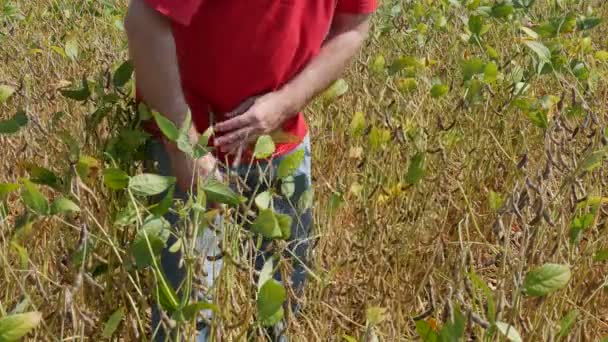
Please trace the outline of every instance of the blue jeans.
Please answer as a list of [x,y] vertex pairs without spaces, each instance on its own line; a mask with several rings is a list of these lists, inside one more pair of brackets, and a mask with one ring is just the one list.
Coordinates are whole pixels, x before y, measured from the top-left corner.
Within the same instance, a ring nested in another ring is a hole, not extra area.
[[[284,196],[273,198],[273,208],[275,212],[288,215],[292,218],[291,236],[288,242],[286,257],[292,260],[293,270],[291,274],[291,287],[297,295],[301,295],[305,283],[310,249],[312,245],[311,237],[312,229],[312,208],[300,208],[298,204],[303,194],[312,190],[311,167],[311,149],[308,135],[299,146],[287,155],[304,149],[304,157],[303,161],[293,174],[293,194],[288,199]],[[242,178],[249,189],[242,194],[249,199],[254,198],[259,193],[268,190],[268,184],[276,184],[274,177],[279,164],[285,155],[273,160],[269,166],[266,161],[251,166],[243,165],[229,171],[237,174]],[[181,258],[181,253],[173,253],[168,250],[177,239],[171,235],[166,247],[161,254],[161,265],[169,283],[177,290],[185,277],[185,269],[178,264]],[[171,166],[170,159],[163,146],[158,141],[151,141],[146,148],[146,156],[148,164],[156,163],[156,168],[147,166],[145,171],[167,176],[171,175]],[[205,253],[209,256],[219,255],[218,238],[207,228],[197,242],[199,253]],[[160,310],[155,303],[152,310],[152,329],[154,341],[166,341],[166,335],[160,324]],[[223,260],[219,259],[205,264],[206,284],[210,288],[221,267]],[[255,270],[261,270],[267,258],[272,257],[272,252],[264,252],[269,241],[264,241],[261,248],[255,253]],[[174,213],[170,212],[164,216],[175,228],[180,218]],[[208,341],[208,329],[204,327],[197,338],[198,342]],[[188,196],[183,192],[176,189],[174,195],[175,199],[187,200]],[[278,272],[274,278],[281,280]],[[165,194],[161,194],[157,200],[162,199]],[[298,308],[296,303],[293,308],[296,312]],[[281,193],[280,188],[275,193]]]

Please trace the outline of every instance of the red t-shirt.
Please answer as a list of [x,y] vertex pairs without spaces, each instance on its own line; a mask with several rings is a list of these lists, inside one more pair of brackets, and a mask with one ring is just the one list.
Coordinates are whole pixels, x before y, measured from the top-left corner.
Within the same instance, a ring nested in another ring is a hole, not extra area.
[[[226,119],[221,115],[234,109],[247,98],[276,90],[293,78],[317,55],[328,32],[335,13],[365,14],[373,12],[377,6],[377,0],[145,0],[150,6],[172,19],[183,90],[187,101],[190,106],[196,128],[201,132],[209,127],[209,110],[213,110],[215,123]],[[287,134],[302,139],[307,133],[307,125],[301,112],[284,123],[282,128]],[[296,147],[300,142],[277,142],[275,155],[281,155]]]

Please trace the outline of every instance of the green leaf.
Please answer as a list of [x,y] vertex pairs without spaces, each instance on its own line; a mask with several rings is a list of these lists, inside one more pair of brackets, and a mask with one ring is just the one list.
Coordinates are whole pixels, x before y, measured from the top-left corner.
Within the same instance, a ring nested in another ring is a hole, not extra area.
[[513,326],[506,323],[497,321],[495,325],[498,331],[506,337],[509,341],[514,342],[522,342],[522,339],[519,333]]
[[301,195],[298,201],[297,206],[299,212],[303,212],[307,210],[312,207],[313,203],[314,195],[314,191],[312,187],[307,189],[301,194]]
[[51,213],[52,215],[63,214],[72,212],[73,213],[80,212],[80,208],[72,201],[64,197],[60,197],[53,202],[51,206]]
[[15,92],[16,91],[14,87],[8,85],[2,84],[0,84],[0,105],[1,105],[7,101]]
[[415,78],[411,77],[406,77],[404,78],[400,78],[396,80],[397,84],[397,87],[401,92],[406,93],[411,93],[418,89],[418,82]]
[[390,141],[391,137],[391,132],[387,129],[383,129],[375,127],[372,127],[368,136],[369,143],[372,150],[377,150]]
[[204,310],[210,310],[216,312],[218,309],[216,305],[212,303],[204,302],[196,302],[186,306],[181,310],[182,316],[185,321],[190,321],[196,318],[199,313]]
[[457,342],[461,341],[464,337],[465,329],[465,319],[461,312],[457,308],[454,312],[453,319],[449,320],[440,331],[440,340],[446,342]]
[[279,179],[283,179],[287,177],[292,176],[294,172],[298,169],[304,160],[305,154],[304,149],[298,149],[298,150],[282,158],[279,164],[277,171],[277,176]]
[[608,147],[604,147],[588,155],[579,165],[579,169],[585,171],[590,172],[600,166],[601,166],[603,160],[608,150]]
[[495,211],[496,211],[501,208],[502,204],[503,204],[503,200],[501,195],[493,191],[490,191],[488,195],[488,201],[491,209]]
[[261,210],[251,226],[251,230],[256,233],[260,234],[268,239],[272,239],[281,238],[283,234],[281,227],[277,218],[275,214],[272,209],[265,209]]
[[424,177],[425,173],[425,153],[421,152],[417,152],[412,158],[410,162],[406,176],[406,180],[407,184],[413,185],[417,183]]
[[379,74],[383,73],[386,67],[386,61],[384,56],[380,54],[375,57],[371,63],[369,67],[370,68],[372,72]]
[[32,330],[37,327],[42,320],[42,314],[39,312],[31,312],[27,313],[10,315],[0,318],[0,341],[3,342],[16,341],[20,339]]
[[597,51],[594,55],[595,58],[601,62],[607,62],[608,60],[608,51],[604,50],[600,50],[602,51]]
[[153,118],[151,113],[148,107],[145,103],[141,102],[138,105],[138,111],[139,117],[141,121],[145,121],[149,120]]
[[204,156],[212,150],[212,148],[208,146],[209,139],[213,135],[214,131],[213,130],[213,126],[210,126],[203,134],[199,136],[199,139],[196,145],[193,150],[193,158],[196,159],[202,158]]
[[281,193],[284,197],[289,199],[294,195],[295,191],[295,180],[293,176],[288,176],[282,179],[281,180],[280,185],[281,189]]
[[423,67],[419,60],[414,57],[408,56],[402,56],[391,64],[388,71],[389,75],[394,75],[403,70],[407,68],[419,69]]
[[597,251],[594,255],[593,260],[597,262],[601,262],[608,261],[608,249],[604,249]]
[[447,85],[443,84],[434,84],[431,89],[430,92],[432,98],[437,98],[445,96],[448,92],[449,89]]
[[423,342],[437,342],[439,339],[439,337],[432,327],[427,321],[423,320],[419,320],[415,322],[416,330],[416,331],[421,338]]
[[342,334],[342,339],[346,342],[358,342],[357,339],[349,335],[345,335],[347,334],[343,335]]
[[271,257],[266,260],[260,273],[259,279],[258,280],[257,287],[258,291],[260,291],[263,285],[269,280],[273,278],[274,264],[274,259],[275,258]]
[[490,14],[494,17],[497,18],[505,18],[512,14],[514,9],[512,4],[506,3],[501,3],[503,4],[498,4],[492,7]]
[[275,213],[276,218],[281,231],[281,235],[282,239],[287,240],[291,237],[291,235],[292,217],[290,215],[278,213]]
[[26,249],[22,246],[16,241],[11,241],[11,246],[15,251],[19,257],[20,263],[20,265],[22,269],[26,269],[28,268],[29,260],[29,255]]
[[338,79],[327,89],[322,93],[321,97],[326,104],[331,102],[339,97],[343,95],[348,91],[349,87],[347,82],[343,79]]
[[253,154],[256,159],[263,159],[270,158],[274,153],[276,148],[271,136],[267,135],[262,135],[257,139]]
[[169,140],[174,142],[178,140],[179,136],[179,131],[173,122],[162,115],[156,111],[152,111],[152,115],[154,118],[156,123],[161,131]]
[[104,184],[111,189],[115,190],[119,190],[124,189],[129,185],[129,177],[127,173],[117,168],[108,168],[104,170]]
[[529,272],[524,279],[523,289],[526,294],[534,297],[543,296],[554,292],[567,286],[571,276],[570,268],[566,265],[552,264],[548,263],[540,267]]
[[474,35],[480,36],[481,34],[482,29],[483,25],[483,18],[480,16],[471,16],[468,21],[468,27],[470,32]]
[[36,184],[42,185],[46,185],[52,187],[56,189],[60,188],[62,182],[52,171],[47,169],[43,167],[38,166],[33,163],[29,162],[21,162],[20,165],[29,173],[30,177],[30,181]]
[[179,304],[179,300],[177,295],[174,289],[170,285],[166,277],[162,271],[158,268],[154,268],[154,272],[156,277],[156,285],[154,295],[162,307],[170,313],[172,313],[178,308]]
[[16,190],[20,187],[18,184],[6,183],[0,183],[0,201],[2,201],[12,192]]
[[109,318],[106,322],[103,329],[102,334],[103,337],[108,339],[111,338],[114,333],[117,329],[122,320],[124,319],[125,311],[124,307],[122,307],[113,312]]
[[204,192],[207,196],[207,198],[210,202],[221,203],[227,204],[233,206],[237,206],[241,203],[241,199],[239,197],[229,186],[214,179],[210,179],[203,187]]
[[365,130],[365,116],[363,112],[357,111],[359,112],[355,112],[350,124],[350,132],[352,136],[362,136]]
[[602,23],[603,19],[602,18],[592,17],[588,17],[580,19],[577,22],[577,28],[580,30],[586,30],[591,29],[597,26]]
[[537,41],[524,40],[524,44],[534,52],[535,52],[538,57],[539,57],[539,61],[546,63],[550,63],[551,57],[551,53],[549,49],[544,45]]
[[120,88],[124,86],[131,78],[134,70],[134,67],[131,61],[126,61],[118,67],[114,73],[113,78],[113,83],[116,88]]
[[130,178],[128,187],[134,194],[142,196],[150,196],[159,194],[165,191],[171,186],[175,184],[176,180],[174,177],[167,177],[154,174],[141,174]]
[[496,314],[496,307],[494,297],[492,291],[486,283],[473,271],[469,275],[472,283],[477,289],[481,290],[486,298],[487,302],[487,315],[488,319],[492,324],[495,320]]
[[41,215],[47,215],[49,211],[49,207],[48,200],[44,196],[38,189],[35,184],[27,180],[24,180],[22,190],[22,198],[25,204],[31,209],[35,212]]
[[92,177],[96,175],[99,168],[99,161],[91,156],[84,155],[80,157],[76,166],[76,170],[80,178],[84,181],[90,181]]
[[257,304],[258,316],[261,322],[267,321],[279,311],[282,310],[282,306],[286,299],[286,290],[279,282],[273,279],[269,279],[261,288],[258,293]]
[[284,308],[280,307],[273,315],[262,320],[261,321],[262,325],[268,327],[272,327],[279,323],[283,318],[284,316]]
[[560,324],[560,330],[557,337],[557,340],[561,340],[561,339],[566,337],[569,335],[572,328],[576,323],[578,312],[576,309],[574,309],[570,311],[561,319]]
[[61,89],[60,92],[64,97],[83,102],[87,100],[91,95],[91,93],[89,87],[88,81],[85,76],[84,78],[83,76],[82,83],[82,87],[78,89],[71,90],[67,89]]
[[470,80],[475,75],[483,73],[485,68],[485,64],[483,60],[479,58],[471,58],[463,63],[462,69],[464,82]]
[[[153,259],[160,254],[165,247],[170,234],[170,223],[162,217],[149,216],[146,220],[135,236],[130,249],[135,260],[136,266],[140,269],[153,265]],[[145,237],[151,243],[149,247]]]
[[64,49],[65,53],[66,56],[73,61],[74,61],[78,58],[79,52],[79,46],[77,41],[73,36],[66,41]]
[[173,204],[173,200],[174,196],[175,186],[171,185],[173,186],[170,186],[166,193],[166,194],[162,200],[157,204],[151,208],[150,207],[150,212],[155,215],[158,216],[162,216],[166,214],[170,209]]
[[528,117],[534,125],[542,129],[547,129],[548,125],[548,118],[546,112],[542,111],[535,111],[528,113]]
[[486,83],[492,84],[496,82],[498,74],[498,68],[496,64],[492,62],[488,62],[484,68],[484,79]]
[[12,134],[16,133],[23,127],[27,125],[28,119],[24,111],[19,111],[10,119],[4,120],[0,120],[0,134]]
[[260,193],[255,197],[254,202],[259,210],[269,209],[271,206],[272,195],[270,191],[265,191]]

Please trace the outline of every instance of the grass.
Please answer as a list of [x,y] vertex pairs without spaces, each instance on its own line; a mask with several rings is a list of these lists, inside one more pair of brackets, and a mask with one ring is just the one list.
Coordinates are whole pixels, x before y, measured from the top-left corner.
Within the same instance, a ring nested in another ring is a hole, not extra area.
[[[362,341],[418,341],[424,325],[437,332],[464,313],[467,338],[501,340],[493,321],[511,323],[525,341],[598,341],[608,335],[607,264],[602,255],[608,248],[606,206],[589,201],[606,198],[606,170],[601,153],[606,127],[608,59],[604,55],[608,26],[604,23],[589,30],[533,39],[518,26],[540,24],[569,13],[606,18],[608,7],[603,1],[538,0],[528,13],[518,8],[509,20],[484,16],[483,23],[491,25],[478,41],[469,41],[471,9],[449,5],[447,1],[422,0],[398,2],[385,1],[374,22],[374,32],[346,77],[350,89],[340,98],[316,102],[306,113],[312,132],[315,187],[315,225],[320,238],[302,317],[289,323],[294,340],[342,340],[345,334]],[[86,124],[98,101],[82,105],[60,96],[59,89],[86,76],[91,80],[113,72],[126,58],[125,37],[119,25],[127,3],[118,0],[96,1],[41,0],[28,2],[0,1],[0,82],[17,90],[6,104],[0,104],[0,120],[12,117],[20,109],[25,109],[30,123],[14,135],[1,135],[0,183],[12,183],[33,173],[25,162],[48,168],[66,178],[81,210],[79,215],[34,217],[19,225],[24,208],[18,191],[8,196],[0,214],[0,317],[13,312],[41,311],[42,323],[28,335],[32,340],[99,340],[110,315],[121,307],[125,314],[113,336],[126,340],[141,340],[145,335],[154,280],[152,271],[133,271],[123,262],[136,229],[114,225],[115,216],[129,201],[125,194],[108,190],[102,183],[103,163],[87,165],[89,179],[68,178],[71,171],[63,130],[69,132],[84,153],[102,161],[104,148],[119,129],[129,124],[129,108],[121,104],[94,132]],[[255,292],[249,285],[252,271],[229,264],[221,277],[216,304],[220,312],[216,333],[225,340],[236,340],[255,324]],[[523,293],[528,273],[548,263],[566,265],[572,276],[564,287],[538,298]],[[564,58],[566,67],[541,75],[534,72],[539,49],[530,49],[523,39],[535,40]],[[474,57],[482,59],[480,73],[463,83],[463,63],[476,70]],[[433,84],[447,85],[447,95],[431,97]],[[102,276],[93,276],[96,266],[118,266]],[[139,172],[138,163],[118,163],[131,174]],[[590,77],[580,76],[581,68],[566,66],[582,62]],[[83,224],[94,243],[83,243]],[[77,261],[83,246],[89,249],[82,264]],[[487,66],[492,61],[497,68],[496,81]],[[57,193],[41,186],[50,199]],[[235,230],[232,239],[243,238]],[[402,56],[416,57],[396,62]]]

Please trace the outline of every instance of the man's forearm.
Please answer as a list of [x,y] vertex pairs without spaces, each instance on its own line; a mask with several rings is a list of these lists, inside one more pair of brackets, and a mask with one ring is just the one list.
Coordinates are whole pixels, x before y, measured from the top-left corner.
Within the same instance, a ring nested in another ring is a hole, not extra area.
[[182,90],[180,79],[174,39],[172,34],[170,21],[150,7],[142,0],[132,0],[125,21],[125,25],[128,37],[130,54],[134,64],[138,91],[146,104],[171,120],[179,127],[182,123],[188,110],[188,106]]
[[295,114],[304,108],[316,95],[324,90],[342,74],[352,59],[358,52],[367,36],[369,28],[369,16],[344,16],[337,19],[328,38],[322,47],[320,52],[305,69],[280,90],[288,100],[287,109],[288,114]]

